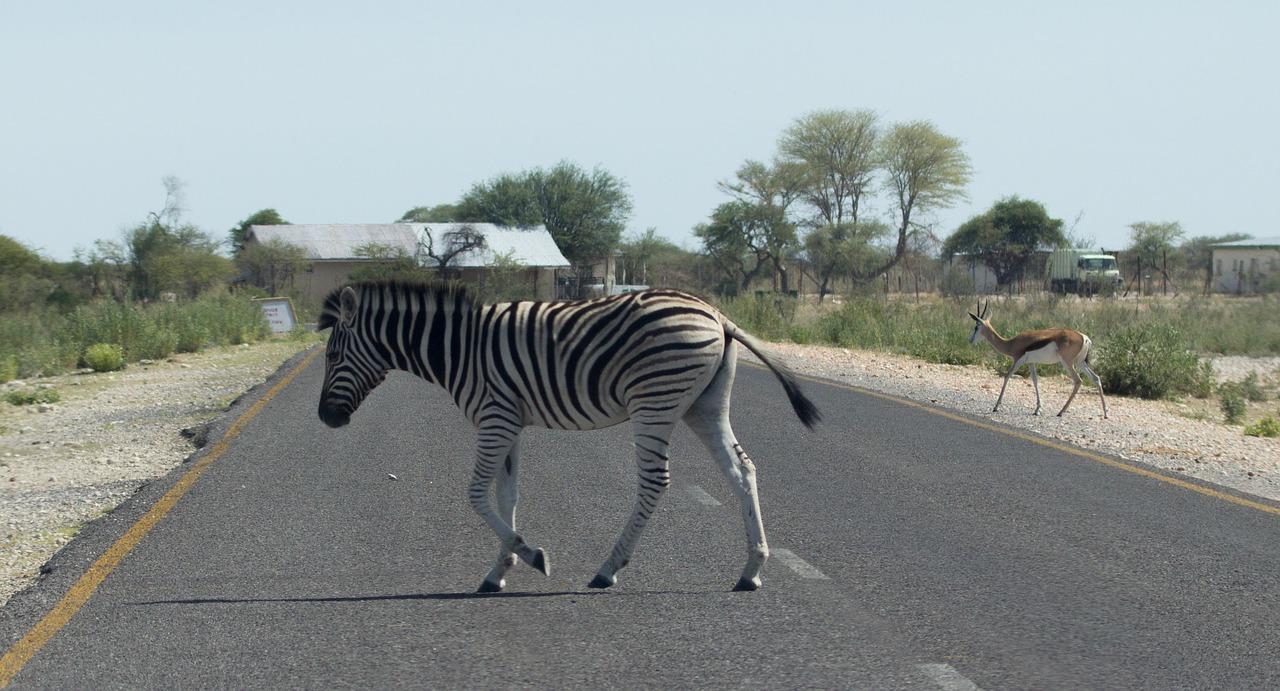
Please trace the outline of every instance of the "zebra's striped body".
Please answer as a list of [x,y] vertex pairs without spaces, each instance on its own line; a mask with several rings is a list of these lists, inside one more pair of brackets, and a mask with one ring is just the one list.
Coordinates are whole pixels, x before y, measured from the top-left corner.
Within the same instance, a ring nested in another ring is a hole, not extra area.
[[[444,387],[478,431],[477,458],[469,492],[471,505],[488,522],[503,543],[497,563],[481,584],[480,591],[498,591],[518,557],[546,574],[549,570],[543,551],[529,547],[514,529],[520,430],[531,425],[570,430],[598,429],[631,420],[640,475],[636,506],[618,542],[590,585],[608,588],[627,560],[669,480],[667,447],[674,424],[683,419],[707,445],[738,494],[747,531],[749,559],[737,588],[755,590],[768,550],[759,511],[753,463],[738,444],[729,423],[729,398],[736,365],[736,342],[742,342],[778,375],[801,422],[812,428],[819,414],[788,372],[763,352],[758,342],[701,299],[676,291],[648,291],[588,301],[479,304],[460,286],[372,281],[336,291],[327,298],[318,328],[334,328],[329,339],[325,380],[319,407],[320,418],[331,427],[344,426],[366,396],[392,368],[407,371]],[[496,483],[496,509],[489,496]]]

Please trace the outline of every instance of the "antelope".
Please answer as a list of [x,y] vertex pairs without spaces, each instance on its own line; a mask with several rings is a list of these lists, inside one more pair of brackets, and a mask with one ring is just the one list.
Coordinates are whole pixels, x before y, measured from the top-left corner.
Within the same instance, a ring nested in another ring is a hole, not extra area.
[[1069,329],[1046,329],[1023,332],[1010,339],[1003,338],[991,325],[988,318],[990,302],[985,307],[978,301],[979,314],[968,313],[976,323],[969,342],[974,345],[981,335],[995,350],[1013,359],[1013,365],[1005,376],[999,396],[992,412],[998,411],[1010,377],[1024,364],[1028,365],[1036,395],[1036,407],[1033,415],[1039,415],[1041,407],[1036,364],[1061,364],[1073,381],[1073,389],[1064,406],[1057,415],[1062,416],[1067,410],[1081,386],[1081,379],[1075,368],[1079,366],[1097,386],[1105,419],[1108,415],[1101,379],[1089,366],[1092,342],[1088,336],[1078,331]]

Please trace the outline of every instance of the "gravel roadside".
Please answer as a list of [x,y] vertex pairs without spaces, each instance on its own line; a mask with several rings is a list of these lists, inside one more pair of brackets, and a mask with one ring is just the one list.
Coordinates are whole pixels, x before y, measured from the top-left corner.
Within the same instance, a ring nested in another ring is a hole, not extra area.
[[[80,525],[108,512],[132,495],[140,485],[177,467],[196,450],[203,425],[224,412],[237,397],[263,381],[306,343],[274,341],[258,345],[216,349],[106,374],[78,373],[0,386],[0,394],[20,387],[52,388],[62,399],[53,405],[17,407],[0,402],[0,605],[37,579],[41,565],[75,535]],[[1092,450],[1159,467],[1266,498],[1280,500],[1280,440],[1243,436],[1241,427],[1222,425],[1216,407],[1206,402],[1156,402],[1109,396],[1110,419],[1102,419],[1096,391],[1084,385],[1064,418],[1053,416],[1071,390],[1066,377],[1041,377],[1045,415],[1031,416],[1035,398],[1029,381],[1012,380],[1000,413],[990,413],[1001,383],[1001,376],[987,368],[936,365],[889,354],[773,343],[770,348],[799,373],[952,410]],[[1274,391],[1280,371],[1280,358],[1220,358],[1214,366],[1221,380],[1239,381],[1252,369]],[[1279,415],[1275,400],[1250,408]]]

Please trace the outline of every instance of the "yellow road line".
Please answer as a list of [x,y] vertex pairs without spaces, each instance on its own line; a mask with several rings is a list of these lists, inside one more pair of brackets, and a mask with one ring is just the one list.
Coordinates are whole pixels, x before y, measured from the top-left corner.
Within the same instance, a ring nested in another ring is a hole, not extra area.
[[5,688],[23,668],[84,605],[96,589],[151,530],[176,504],[210,466],[222,455],[251,419],[322,352],[323,348],[316,348],[304,360],[278,382],[234,422],[219,442],[187,471],[169,491],[92,565],[77,581],[58,604],[29,632],[0,659],[0,688]]
[[992,431],[1084,458],[1121,470],[1196,492],[1208,496],[1274,515],[1280,515],[1280,507],[1245,498],[1178,478],[1168,476],[1150,469],[1126,463],[1075,447],[1050,441],[1033,435],[972,419],[952,412],[888,394],[830,380],[797,374],[799,378],[816,383],[845,389],[908,406],[972,426]]

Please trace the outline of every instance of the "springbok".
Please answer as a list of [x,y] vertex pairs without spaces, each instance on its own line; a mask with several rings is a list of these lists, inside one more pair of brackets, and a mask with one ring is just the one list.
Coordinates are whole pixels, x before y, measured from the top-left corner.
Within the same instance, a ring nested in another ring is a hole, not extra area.
[[1081,379],[1075,368],[1079,366],[1097,386],[1101,400],[1104,418],[1109,417],[1100,377],[1088,366],[1093,342],[1088,336],[1078,331],[1069,329],[1047,329],[1022,332],[1010,339],[1003,338],[991,325],[988,318],[990,303],[985,306],[978,302],[979,314],[968,313],[976,323],[969,340],[973,345],[981,335],[997,351],[1013,359],[1013,365],[1005,376],[999,396],[992,412],[998,411],[1010,377],[1024,364],[1028,365],[1036,395],[1036,407],[1033,415],[1039,415],[1041,404],[1036,368],[1036,364],[1061,364],[1073,381],[1073,390],[1058,415],[1065,413],[1081,386]]

